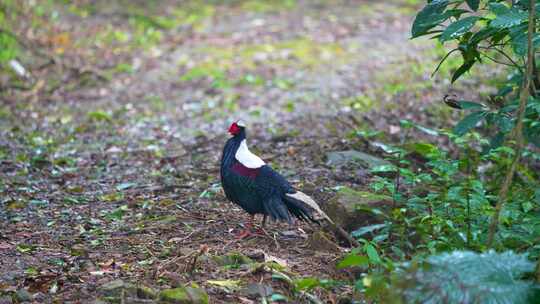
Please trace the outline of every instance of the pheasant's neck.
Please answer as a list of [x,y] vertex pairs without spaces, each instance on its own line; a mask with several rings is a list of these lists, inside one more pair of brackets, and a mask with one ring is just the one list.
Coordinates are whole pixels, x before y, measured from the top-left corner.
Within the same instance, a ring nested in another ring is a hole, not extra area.
[[235,160],[235,155],[240,146],[241,142],[245,139],[245,134],[243,131],[243,134],[239,134],[228,141],[223,151],[222,162],[222,169],[230,167],[234,162]]

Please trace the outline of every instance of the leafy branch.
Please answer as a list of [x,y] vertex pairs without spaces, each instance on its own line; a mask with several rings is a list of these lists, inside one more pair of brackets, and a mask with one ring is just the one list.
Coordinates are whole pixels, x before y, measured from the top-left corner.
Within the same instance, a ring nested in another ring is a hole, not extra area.
[[533,39],[535,31],[535,0],[529,0],[529,8],[528,41],[527,67],[525,77],[521,91],[519,106],[518,110],[516,114],[517,118],[517,122],[513,132],[513,136],[516,141],[515,153],[511,163],[510,168],[507,172],[502,186],[498,196],[498,201],[495,208],[495,213],[493,214],[489,228],[489,233],[487,243],[487,247],[492,247],[495,235],[497,231],[500,215],[503,206],[506,201],[508,194],[517,166],[519,162],[522,150],[524,146],[523,129],[523,121],[524,121],[526,105],[530,95],[530,91],[534,70],[534,48]]

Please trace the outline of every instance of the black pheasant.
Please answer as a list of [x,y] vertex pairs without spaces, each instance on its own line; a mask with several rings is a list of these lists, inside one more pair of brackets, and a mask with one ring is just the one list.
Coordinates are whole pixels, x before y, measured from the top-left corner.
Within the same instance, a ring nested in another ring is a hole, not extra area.
[[[260,158],[249,151],[247,146],[245,125],[241,122],[234,122],[229,129],[229,133],[233,136],[226,142],[223,152],[221,163],[221,183],[227,198],[238,205],[251,215],[252,222],[255,214],[264,214],[263,227],[268,215],[275,220],[291,222],[293,216],[301,220],[317,222],[313,215],[313,211],[324,214],[316,203],[307,195],[294,189],[284,177],[275,171]],[[242,237],[251,234],[247,229]]]

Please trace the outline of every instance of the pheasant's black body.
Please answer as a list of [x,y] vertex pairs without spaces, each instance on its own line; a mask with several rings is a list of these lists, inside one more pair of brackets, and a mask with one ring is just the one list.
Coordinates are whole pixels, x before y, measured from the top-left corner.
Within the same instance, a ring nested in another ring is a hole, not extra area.
[[292,196],[297,192],[288,182],[285,178],[271,168],[254,155],[250,154],[259,161],[260,166],[251,168],[237,158],[237,152],[241,147],[246,136],[244,127],[239,127],[235,132],[230,132],[235,135],[228,140],[224,148],[221,163],[221,178],[222,186],[228,199],[237,204],[247,212],[252,215],[261,214],[269,216],[276,220],[291,221],[291,214],[300,219],[305,220],[317,221],[311,216],[311,210],[300,200]]

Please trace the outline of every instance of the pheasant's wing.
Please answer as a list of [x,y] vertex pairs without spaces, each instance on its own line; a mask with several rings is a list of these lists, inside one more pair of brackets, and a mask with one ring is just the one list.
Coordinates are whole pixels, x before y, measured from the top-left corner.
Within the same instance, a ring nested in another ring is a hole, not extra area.
[[[289,212],[298,218],[304,220],[309,220],[313,222],[318,222],[318,221],[313,214],[313,211],[320,216],[330,221],[332,221],[313,199],[301,192],[294,189],[284,177],[270,167],[266,166],[262,168],[260,173],[256,180],[260,192],[272,194],[264,197],[270,197],[273,199],[265,201],[265,209],[267,204],[273,204],[267,208],[272,209],[276,209],[273,214],[282,215],[281,207],[287,208]],[[286,220],[290,220],[289,213],[287,217],[277,216],[275,217]],[[276,195],[279,199],[275,199]]]
[[260,168],[260,172],[257,176],[256,181],[258,187],[265,192],[270,191],[278,191],[280,195],[286,193],[293,193],[295,190],[285,178],[280,174],[267,165]]
[[259,172],[255,179],[258,194],[262,201],[265,213],[265,214],[270,215],[273,219],[282,220],[290,222],[291,218],[288,208],[282,198],[284,194],[294,191],[285,178],[268,166],[262,166]]
[[262,211],[262,208],[255,181],[255,177],[258,173],[258,169],[250,169],[245,167],[239,163],[236,163],[222,175],[222,185],[228,199],[239,205],[245,210],[251,213],[257,213]]

